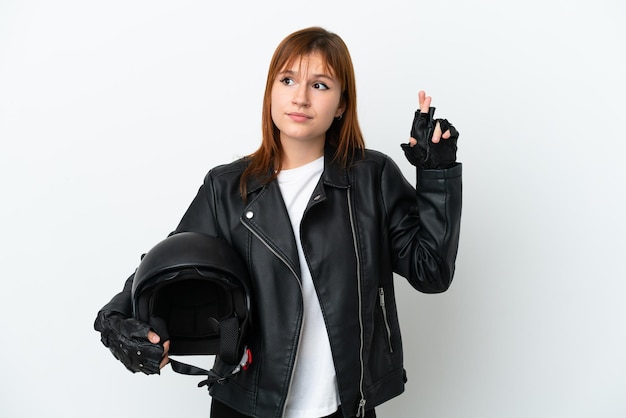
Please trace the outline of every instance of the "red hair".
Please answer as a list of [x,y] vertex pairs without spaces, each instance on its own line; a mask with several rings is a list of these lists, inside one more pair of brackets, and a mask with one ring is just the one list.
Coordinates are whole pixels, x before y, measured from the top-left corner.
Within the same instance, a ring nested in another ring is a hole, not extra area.
[[262,142],[259,149],[247,157],[249,164],[243,173],[240,182],[241,193],[245,200],[247,180],[251,177],[260,177],[265,184],[275,179],[282,165],[282,149],[280,141],[280,134],[271,117],[271,91],[279,72],[299,59],[314,53],[319,54],[328,70],[340,84],[342,90],[340,104],[344,111],[341,119],[335,119],[326,133],[326,141],[336,148],[335,159],[345,167],[358,149],[364,151],[365,146],[356,111],[356,84],[353,65],[347,46],[339,36],[319,27],[311,27],[291,33],[279,44],[274,53],[268,71],[262,111]]

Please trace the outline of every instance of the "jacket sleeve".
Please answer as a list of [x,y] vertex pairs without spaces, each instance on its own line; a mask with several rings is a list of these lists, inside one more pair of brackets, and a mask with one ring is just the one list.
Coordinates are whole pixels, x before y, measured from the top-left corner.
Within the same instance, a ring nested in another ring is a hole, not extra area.
[[[436,170],[419,170],[417,187],[413,189],[407,182],[408,189],[392,185],[388,182],[398,182],[397,173],[402,177],[402,182],[407,183],[395,163],[391,162],[383,170],[382,180],[394,256],[394,271],[407,279],[414,288],[425,293],[439,293],[448,289],[453,278],[459,241],[462,199],[462,165],[458,163],[448,169]],[[389,194],[384,191],[394,191]]]
[[[210,173],[206,176],[203,184],[187,210],[175,231],[169,234],[190,231],[201,232],[215,236],[217,235],[215,225],[213,213],[213,190]],[[132,296],[131,294],[134,272],[126,281],[121,292],[115,295],[110,302],[103,306],[100,312],[117,312],[128,318],[133,316],[132,307]]]
[[[126,318],[132,317],[132,310],[131,295],[132,283],[134,276],[134,272],[126,281],[121,292],[117,294],[105,305],[101,309],[98,313],[98,318],[100,317],[100,313],[119,313]],[[95,326],[96,330],[101,331],[99,330],[97,324]]]

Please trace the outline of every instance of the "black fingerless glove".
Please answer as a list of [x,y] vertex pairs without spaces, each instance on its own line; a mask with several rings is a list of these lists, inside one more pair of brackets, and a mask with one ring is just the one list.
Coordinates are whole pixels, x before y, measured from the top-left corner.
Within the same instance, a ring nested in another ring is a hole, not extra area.
[[100,311],[94,324],[94,328],[101,333],[101,340],[104,345],[110,349],[116,359],[120,360],[128,370],[134,373],[141,371],[146,374],[160,374],[160,363],[164,353],[162,345],[150,343],[147,337],[150,329],[150,325],[132,318],[125,318],[122,314],[115,312]]
[[[431,107],[428,113],[421,113],[420,110],[416,111],[410,135],[417,140],[417,144],[413,146],[409,144],[400,144],[408,161],[419,169],[443,169],[450,168],[456,161],[457,141],[459,134],[452,124],[445,119],[434,119],[435,108]],[[437,122],[439,122],[443,134],[450,129],[451,136],[447,139],[442,139],[437,143],[433,143],[431,139]]]

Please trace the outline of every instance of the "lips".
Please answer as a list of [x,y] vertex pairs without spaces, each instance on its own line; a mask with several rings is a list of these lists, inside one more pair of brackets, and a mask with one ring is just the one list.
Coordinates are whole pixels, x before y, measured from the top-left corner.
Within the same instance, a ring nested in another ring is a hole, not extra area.
[[292,113],[287,113],[287,116],[292,120],[296,122],[304,122],[310,119],[312,119],[313,118],[305,114],[297,112],[290,112]]

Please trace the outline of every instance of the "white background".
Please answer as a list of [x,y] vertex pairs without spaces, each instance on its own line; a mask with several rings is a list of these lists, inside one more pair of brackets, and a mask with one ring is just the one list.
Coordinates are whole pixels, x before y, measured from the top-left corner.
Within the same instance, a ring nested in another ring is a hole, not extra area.
[[341,35],[351,50],[357,73],[360,118],[368,146],[393,156],[412,181],[414,169],[404,161],[399,144],[407,139],[420,88],[432,95],[438,116],[448,118],[461,131],[459,157],[464,164],[464,210],[457,273],[451,290],[441,295],[420,295],[399,279],[399,300],[409,380],[406,393],[377,409],[382,418],[625,417],[626,413],[625,193],[624,97],[626,93],[626,7],[622,1],[385,1],[381,2],[171,1],[0,1],[0,281],[0,417],[149,417],[208,416],[210,397],[196,386],[197,378],[176,375],[168,368],[159,376],[131,375],[110,354],[91,327],[97,310],[115,294],[139,262],[139,255],[167,235],[177,224],[209,168],[254,151],[259,144],[261,101],[267,67],[274,48],[284,36],[305,26],[320,25]]

